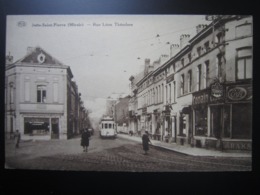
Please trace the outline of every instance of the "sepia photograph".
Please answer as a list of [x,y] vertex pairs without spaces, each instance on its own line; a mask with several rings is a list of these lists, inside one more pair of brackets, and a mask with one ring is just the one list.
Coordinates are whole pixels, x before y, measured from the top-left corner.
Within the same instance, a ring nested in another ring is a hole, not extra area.
[[4,116],[5,170],[41,170],[97,172],[242,172],[252,171],[252,138],[253,20],[253,15],[143,14],[115,14],[35,15],[6,15],[5,80],[4,93],[5,111]]

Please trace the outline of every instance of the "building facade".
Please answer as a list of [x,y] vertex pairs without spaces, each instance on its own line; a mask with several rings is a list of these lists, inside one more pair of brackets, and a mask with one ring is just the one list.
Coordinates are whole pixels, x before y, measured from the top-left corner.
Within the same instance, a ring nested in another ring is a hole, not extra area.
[[73,75],[69,66],[64,65],[49,54],[40,47],[32,48],[29,47],[25,57],[13,63],[10,60],[6,65],[5,101],[6,105],[6,109],[5,113],[6,117],[6,135],[11,135],[17,129],[20,131],[23,139],[31,139],[32,137],[35,139],[67,139],[78,133],[79,133],[79,116],[82,115],[80,107],[81,106],[76,83],[72,81]]
[[251,150],[252,134],[252,69],[253,65],[252,56],[253,43],[252,39],[253,33],[253,24],[251,16],[241,16],[234,15],[230,16],[210,16],[214,19],[209,26],[201,24],[197,26],[197,34],[193,37],[186,35],[180,36],[180,47],[177,43],[171,46],[171,55],[169,60],[162,64],[155,66],[153,70],[149,72],[136,84],[137,88],[137,102],[138,106],[137,117],[139,116],[141,126],[137,125],[140,129],[144,128],[148,130],[153,139],[198,147],[229,150]]

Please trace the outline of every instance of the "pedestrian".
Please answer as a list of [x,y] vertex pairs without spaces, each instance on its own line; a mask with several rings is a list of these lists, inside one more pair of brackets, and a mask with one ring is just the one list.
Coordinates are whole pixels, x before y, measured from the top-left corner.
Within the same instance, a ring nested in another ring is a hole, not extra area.
[[21,137],[19,130],[16,130],[15,135],[14,133],[15,144],[15,148],[19,148],[19,144]]
[[86,152],[88,151],[89,142],[90,134],[88,130],[86,129],[85,129],[82,134],[81,139],[81,146],[83,147],[83,151]]
[[150,140],[148,135],[148,131],[145,131],[145,132],[142,137],[143,150],[146,152],[143,154],[147,155],[148,153],[147,152],[149,149],[149,143],[151,143],[152,144]]

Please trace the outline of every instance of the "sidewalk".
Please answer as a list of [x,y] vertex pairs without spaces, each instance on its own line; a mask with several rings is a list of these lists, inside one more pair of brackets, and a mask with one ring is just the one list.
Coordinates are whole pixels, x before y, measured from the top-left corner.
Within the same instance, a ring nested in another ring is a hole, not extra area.
[[[179,145],[175,143],[167,143],[156,140],[151,140],[153,146],[162,148],[177,152],[185,154],[194,156],[198,156],[225,157],[252,157],[252,156],[251,152],[244,152],[240,153],[236,152],[223,152],[215,150],[204,149],[200,148],[196,148],[188,146]],[[128,134],[117,134],[117,137],[134,141],[141,143],[142,142],[141,137],[126,135]]]

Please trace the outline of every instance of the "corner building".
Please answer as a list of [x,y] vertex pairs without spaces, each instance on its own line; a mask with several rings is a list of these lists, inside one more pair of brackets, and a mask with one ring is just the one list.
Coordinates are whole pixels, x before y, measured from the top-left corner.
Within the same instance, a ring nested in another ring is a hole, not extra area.
[[5,117],[6,135],[11,135],[16,129],[20,130],[23,139],[67,139],[79,133],[79,128],[83,128],[82,122],[80,118],[84,114],[83,103],[80,99],[80,97],[76,83],[72,81],[73,76],[70,67],[63,64],[50,55],[40,47],[32,48],[29,47],[26,56],[14,63],[8,61],[6,65],[6,84],[5,88],[6,102],[6,119]]

